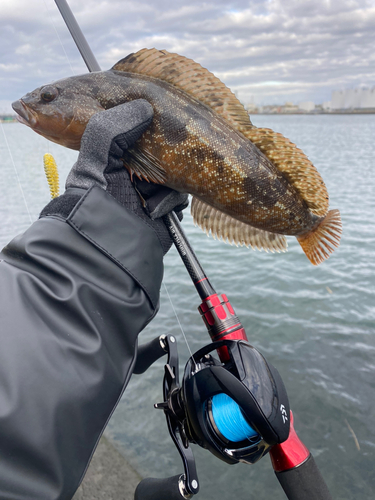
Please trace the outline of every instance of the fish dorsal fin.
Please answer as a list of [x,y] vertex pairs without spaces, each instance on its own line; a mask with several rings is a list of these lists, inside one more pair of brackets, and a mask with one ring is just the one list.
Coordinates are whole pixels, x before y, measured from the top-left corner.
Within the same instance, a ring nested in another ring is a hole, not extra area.
[[279,133],[267,128],[253,128],[241,132],[261,150],[284,175],[300,194],[307,204],[311,212],[318,216],[323,217],[327,214],[329,205],[329,198],[327,190],[323,180],[318,171],[307,157],[296,145]]
[[248,112],[229,88],[210,72],[199,64],[192,60],[174,53],[170,53],[165,50],[154,49],[142,49],[125,57],[113,66],[111,70],[144,74],[167,82],[183,90],[208,106],[219,114],[235,128],[241,132],[253,127],[250,120]]
[[216,209],[195,197],[192,198],[191,211],[193,218],[195,224],[199,226],[209,235],[210,231],[213,237],[237,246],[246,246],[255,249],[273,252],[283,252],[287,250],[287,244],[285,236],[258,229],[235,219],[228,215]]
[[208,106],[215,111],[237,130],[254,143],[284,175],[304,199],[313,214],[323,217],[328,213],[329,199],[327,190],[322,178],[314,166],[301,150],[281,134],[266,128],[258,128],[252,125],[247,111],[234,94],[216,77],[201,65],[186,57],[153,48],[154,49],[143,49],[129,55],[114,65],[112,70],[137,73],[146,75],[166,81],[183,90]]

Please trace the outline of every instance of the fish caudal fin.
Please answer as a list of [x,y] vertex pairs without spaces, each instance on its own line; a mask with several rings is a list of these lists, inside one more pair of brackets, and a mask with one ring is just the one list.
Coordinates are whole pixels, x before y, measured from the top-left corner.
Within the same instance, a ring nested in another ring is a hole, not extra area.
[[213,237],[237,246],[246,246],[255,249],[273,252],[285,252],[287,249],[287,244],[285,236],[258,229],[235,219],[198,199],[193,197],[191,208],[194,223],[199,226],[209,235],[211,231]]
[[305,235],[297,236],[297,239],[306,255],[313,265],[318,265],[328,258],[335,248],[339,246],[342,229],[342,224],[339,210],[335,209],[336,210],[330,210],[326,216],[314,230]]

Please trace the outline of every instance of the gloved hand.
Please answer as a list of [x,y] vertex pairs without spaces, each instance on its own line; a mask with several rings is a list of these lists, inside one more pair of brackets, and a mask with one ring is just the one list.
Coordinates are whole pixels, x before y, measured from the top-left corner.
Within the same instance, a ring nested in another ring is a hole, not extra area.
[[[78,159],[67,178],[66,185],[67,193],[73,193],[75,188],[88,189],[95,184],[105,190],[126,208],[132,211],[153,227],[157,234],[162,245],[164,254],[168,251],[172,243],[169,233],[161,217],[173,210],[179,212],[188,205],[188,194],[182,194],[167,187],[142,181],[137,181],[136,190],[133,184],[121,158],[125,150],[131,146],[151,124],[153,116],[153,108],[146,100],[138,99],[115,107],[92,116],[83,135]],[[47,215],[44,210],[41,215]]]

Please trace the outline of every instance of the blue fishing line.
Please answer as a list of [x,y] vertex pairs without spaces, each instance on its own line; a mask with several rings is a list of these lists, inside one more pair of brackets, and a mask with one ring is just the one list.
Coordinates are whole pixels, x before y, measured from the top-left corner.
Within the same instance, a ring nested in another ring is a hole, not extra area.
[[224,393],[216,394],[212,399],[212,416],[218,430],[226,439],[233,442],[237,442],[257,436],[257,432],[249,425],[243,415],[239,405],[234,400]]

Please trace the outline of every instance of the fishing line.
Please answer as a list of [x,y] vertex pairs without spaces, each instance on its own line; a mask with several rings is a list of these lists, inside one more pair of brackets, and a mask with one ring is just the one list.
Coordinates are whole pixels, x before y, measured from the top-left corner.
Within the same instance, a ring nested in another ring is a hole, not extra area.
[[249,425],[244,416],[239,405],[225,393],[221,393],[214,395],[211,401],[211,406],[212,416],[214,423],[221,435],[230,441],[235,442],[239,442],[243,440],[257,437],[258,433]]
[[[58,40],[59,40],[62,49],[68,63],[70,67],[71,71],[72,74],[75,75],[71,62],[67,53],[60,37],[55,24],[53,21],[53,19],[52,15],[49,10],[46,0],[43,0],[50,21],[52,25]],[[51,149],[51,143],[49,140],[45,139],[47,147],[46,148],[48,153],[50,153]]]
[[193,360],[195,365],[196,365],[196,363],[193,357],[192,351],[191,350],[186,336],[183,328],[180,321],[173,303],[172,301],[166,285],[164,281],[163,280],[163,284],[169,300],[170,302],[174,313],[180,328],[186,344],[191,357],[192,357]]
[[63,51],[70,67],[71,71],[73,75],[75,74],[72,67],[71,63],[60,37],[57,30],[52,18],[52,15],[51,15],[47,5],[46,0],[43,0],[48,14],[50,20],[55,32],[58,39],[61,45]]
[[17,169],[14,161],[8,141],[5,132],[4,128],[2,123],[0,122],[4,137],[7,148],[11,159],[18,183],[19,187],[21,191],[22,195],[28,215],[31,223],[33,222],[28,206],[27,201],[25,196]]

